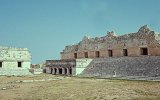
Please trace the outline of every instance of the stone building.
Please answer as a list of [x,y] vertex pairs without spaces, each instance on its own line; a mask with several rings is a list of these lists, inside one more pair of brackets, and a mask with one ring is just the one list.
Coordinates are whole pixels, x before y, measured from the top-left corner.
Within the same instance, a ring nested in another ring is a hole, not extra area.
[[31,73],[29,72],[31,61],[31,55],[27,48],[18,48],[4,47],[0,47],[0,75],[31,75]]
[[46,60],[46,73],[57,75],[72,75],[74,73],[73,70],[73,69],[76,65],[76,61],[74,60]]
[[147,25],[143,26],[138,30],[138,32],[131,33],[119,36],[116,35],[113,31],[109,32],[107,32],[106,36],[103,37],[89,38],[85,36],[82,41],[75,45],[69,45],[65,47],[65,48],[61,54],[61,59],[73,59],[90,58],[94,58],[113,57],[120,57],[127,56],[131,57],[144,55],[155,56],[160,56],[160,33],[158,33],[149,29]]
[[[47,73],[56,74],[64,74],[68,73],[66,69],[66,68],[70,68],[70,70],[72,70],[70,74],[74,76],[95,77],[101,77],[106,78],[110,77],[135,79],[160,79],[160,33],[158,33],[150,29],[149,29],[147,25],[145,25],[140,28],[137,32],[126,34],[119,36],[116,35],[113,31],[109,32],[107,32],[106,36],[103,37],[89,38],[85,36],[78,44],[66,46],[62,53],[61,54],[61,60],[55,61],[46,61],[47,68]],[[68,64],[64,63],[66,61],[72,61],[74,60],[75,62],[72,67],[68,67]]]

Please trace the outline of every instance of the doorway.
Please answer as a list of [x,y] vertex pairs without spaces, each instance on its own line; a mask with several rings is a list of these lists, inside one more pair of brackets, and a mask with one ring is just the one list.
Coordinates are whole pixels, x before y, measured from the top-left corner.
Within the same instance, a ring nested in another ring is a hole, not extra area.
[[59,74],[62,74],[62,68],[59,68]]
[[140,51],[141,55],[148,55],[148,48],[141,48]]
[[100,56],[100,52],[98,51],[94,52],[96,53],[96,58],[99,58]]
[[69,74],[72,75],[72,68],[69,69]]
[[113,54],[112,50],[108,50],[108,56],[111,57],[113,56]]
[[74,53],[74,58],[77,59],[77,53]]
[[86,59],[87,57],[88,59],[88,52],[86,52],[84,54]]
[[65,68],[65,76],[67,73],[67,68]]
[[127,49],[123,49],[123,56],[128,56],[128,50]]

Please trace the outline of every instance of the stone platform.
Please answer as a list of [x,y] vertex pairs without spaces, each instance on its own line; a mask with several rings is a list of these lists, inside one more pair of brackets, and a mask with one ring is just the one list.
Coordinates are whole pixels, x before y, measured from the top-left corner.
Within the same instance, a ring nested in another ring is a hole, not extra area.
[[113,57],[101,58],[97,58],[93,59],[91,63],[86,67],[82,73],[77,76],[91,77],[95,77],[108,78],[112,77],[119,78],[131,78],[133,79],[137,77],[138,78],[147,78],[151,77],[153,78],[160,77],[160,56],[141,56],[137,57]]
[[0,75],[14,76],[22,76],[29,75],[33,75],[30,71],[29,73],[29,69],[28,69],[24,68],[26,69],[22,68],[18,68],[14,69],[16,68],[12,69],[10,69],[6,68],[8,69],[2,68],[0,68]]

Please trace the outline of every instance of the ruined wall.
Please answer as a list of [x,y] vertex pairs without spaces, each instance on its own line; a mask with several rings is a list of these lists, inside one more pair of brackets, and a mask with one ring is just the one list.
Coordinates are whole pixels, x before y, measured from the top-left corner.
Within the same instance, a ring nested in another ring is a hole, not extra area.
[[100,52],[100,56],[98,57],[109,57],[108,50],[112,50],[113,54],[112,55],[113,57],[117,57],[124,56],[123,53],[123,49],[127,49],[128,53],[127,57],[128,56],[139,56],[141,55],[140,50],[142,48],[148,48],[148,55],[159,56],[160,56],[160,33],[155,32],[149,29],[147,25],[144,26],[142,26],[138,31],[138,32],[126,34],[121,36],[117,36],[113,31],[109,32],[107,32],[107,35],[103,37],[89,38],[85,36],[78,44],[74,45],[66,46],[62,53],[61,54],[61,59],[75,59],[75,58],[74,54],[77,53],[77,58],[86,58],[84,54],[86,52],[88,52],[88,58],[96,58],[96,51],[98,51]]

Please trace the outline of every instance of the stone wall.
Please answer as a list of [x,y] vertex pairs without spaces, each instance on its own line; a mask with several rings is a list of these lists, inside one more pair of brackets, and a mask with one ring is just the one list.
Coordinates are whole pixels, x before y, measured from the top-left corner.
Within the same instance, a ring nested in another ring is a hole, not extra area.
[[40,74],[43,73],[43,69],[39,68],[37,69],[32,69],[35,71],[32,73],[36,74]]
[[100,77],[160,77],[160,56],[142,56],[138,57],[116,57],[98,58],[94,59],[80,75],[81,76],[86,76],[84,77],[90,76],[95,77],[93,76]]
[[[18,61],[11,61],[5,60],[7,61],[3,61],[2,64],[2,68],[9,69],[18,68]],[[22,61],[22,67],[20,68],[24,68],[29,69],[30,67],[31,62],[27,61]]]
[[0,75],[1,75],[14,76],[12,75],[17,76],[22,76],[29,75],[33,75],[30,71],[29,73],[29,69],[18,68],[10,69],[0,68]]

